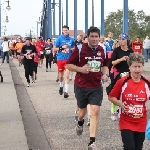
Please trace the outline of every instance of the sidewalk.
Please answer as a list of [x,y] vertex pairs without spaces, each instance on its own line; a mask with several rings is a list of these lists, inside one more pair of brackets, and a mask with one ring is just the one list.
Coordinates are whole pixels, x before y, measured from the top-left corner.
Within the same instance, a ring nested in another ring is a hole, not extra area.
[[4,81],[2,84],[0,81],[0,92],[1,90],[0,99],[0,136],[1,134],[0,143],[0,150],[28,150],[27,140],[25,135],[24,126],[23,124],[19,106],[14,85],[12,78],[11,72],[10,68],[8,64],[5,63],[0,66],[0,70],[2,73],[4,80]]
[[150,72],[150,60],[149,62],[145,62],[144,67],[144,71],[146,71]]

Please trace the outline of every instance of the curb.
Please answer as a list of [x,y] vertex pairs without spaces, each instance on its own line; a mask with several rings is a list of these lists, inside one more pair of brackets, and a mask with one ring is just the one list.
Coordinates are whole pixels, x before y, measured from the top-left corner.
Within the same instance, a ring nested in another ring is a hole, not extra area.
[[44,131],[40,121],[36,113],[29,96],[23,83],[21,79],[18,71],[16,67],[12,61],[10,61],[9,64],[15,89],[16,91],[17,97],[19,104],[20,110],[22,117],[23,122],[25,131],[25,134],[27,138],[27,142],[29,149],[30,150],[52,150],[49,142],[46,136],[45,131]]

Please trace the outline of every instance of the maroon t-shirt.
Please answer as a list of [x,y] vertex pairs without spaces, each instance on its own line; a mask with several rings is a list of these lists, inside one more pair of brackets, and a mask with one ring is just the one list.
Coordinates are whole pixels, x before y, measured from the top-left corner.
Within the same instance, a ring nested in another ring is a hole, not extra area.
[[[86,64],[92,64],[92,66],[94,65],[93,71],[91,73],[91,70],[88,74],[84,74],[77,72],[74,83],[76,86],[88,88],[96,88],[101,87],[101,67],[104,66],[108,66],[108,59],[105,59],[105,56],[103,48],[100,46],[99,46],[94,50],[93,50],[89,47],[87,43],[86,43],[82,45],[82,48],[80,54],[80,61],[79,58],[79,51],[77,47],[75,47],[74,52],[73,50],[72,54],[67,61],[67,64],[73,64],[80,67],[84,66]],[[99,67],[100,65],[100,69],[98,69]]]

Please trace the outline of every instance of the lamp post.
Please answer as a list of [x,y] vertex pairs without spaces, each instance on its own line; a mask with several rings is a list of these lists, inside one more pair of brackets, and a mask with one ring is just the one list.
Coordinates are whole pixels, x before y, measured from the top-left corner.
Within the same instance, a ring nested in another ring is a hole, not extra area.
[[40,18],[39,16],[39,20],[37,21],[37,37],[38,39],[38,34],[39,26],[38,25],[41,23]]
[[[0,37],[1,35],[1,6],[5,3],[1,4],[1,0],[0,1]],[[11,10],[10,3],[10,1],[8,0],[4,2],[7,2],[7,7],[6,8],[8,11]],[[6,22],[9,22],[8,17],[7,15],[6,18]]]
[[104,0],[101,0],[101,35],[105,36],[104,35],[104,27],[105,25],[104,22],[105,24],[104,19]]
[[[54,2],[50,4],[52,4],[51,12],[53,13],[53,37],[54,39],[56,35],[55,30],[55,7],[56,5],[59,9],[60,12],[61,6],[62,4],[61,17],[59,13],[59,22],[60,20],[59,29],[59,33],[61,31],[61,27],[64,25],[63,22],[63,14],[64,16],[63,11],[63,4],[55,3],[55,0],[52,1]],[[60,36],[60,33],[59,34]]]
[[10,2],[9,0],[8,1],[4,1],[8,3],[7,7],[6,8],[9,12],[11,9],[10,4],[9,6]]
[[66,24],[68,27],[68,0],[66,0]]
[[94,0],[92,0],[92,26],[94,26]]
[[55,38],[56,34],[55,30],[56,32],[55,27],[55,6],[58,6],[59,8],[58,3],[55,2],[55,0],[53,0],[53,3],[51,3],[52,5],[51,11],[53,15],[52,19],[53,17],[53,38]]

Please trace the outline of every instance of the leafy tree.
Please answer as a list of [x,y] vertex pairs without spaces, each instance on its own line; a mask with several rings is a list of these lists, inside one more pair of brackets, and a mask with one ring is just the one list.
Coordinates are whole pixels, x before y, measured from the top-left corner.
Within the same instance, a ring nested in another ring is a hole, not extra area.
[[[132,38],[136,36],[140,36],[141,38],[145,38],[146,35],[150,34],[150,16],[146,16],[146,15],[143,10],[137,12],[137,13],[133,10],[128,10],[129,24],[128,30],[129,32],[129,36]],[[105,24],[105,35],[107,38],[107,33],[110,31],[114,33],[114,39],[118,38],[118,36],[121,32],[122,34],[123,26],[123,11],[121,10],[116,11],[118,12],[112,12],[106,17]]]

